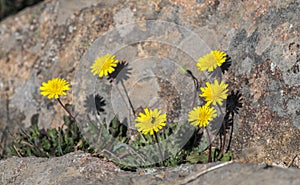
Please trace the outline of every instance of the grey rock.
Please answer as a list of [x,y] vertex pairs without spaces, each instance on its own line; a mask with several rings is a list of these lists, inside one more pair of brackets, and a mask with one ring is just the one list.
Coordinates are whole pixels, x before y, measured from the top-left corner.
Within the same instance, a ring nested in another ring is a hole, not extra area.
[[[56,102],[39,95],[39,87],[42,82],[55,77],[65,77],[74,88],[71,94],[61,99],[65,103],[77,104],[75,111],[85,112],[84,98],[97,90],[104,92],[111,92],[111,87],[100,80],[95,80],[91,74],[86,74],[95,58],[107,50],[118,54],[122,58],[132,61],[151,56],[168,57],[191,71],[204,81],[206,76],[197,72],[193,66],[198,58],[212,49],[224,50],[232,59],[232,67],[222,78],[229,84],[230,90],[240,90],[243,95],[243,107],[235,121],[235,127],[232,151],[238,161],[262,164],[280,164],[300,167],[300,159],[299,155],[300,137],[299,125],[300,113],[299,56],[300,0],[276,1],[203,1],[160,0],[156,1],[137,0],[111,1],[87,1],[49,0],[7,18],[0,23],[0,103],[0,124],[1,136],[7,136],[9,132],[16,132],[18,127],[26,127],[30,125],[30,119],[38,114],[38,125],[47,128],[63,125],[62,117],[65,113]],[[253,173],[245,166],[245,173],[252,177],[245,179],[245,184],[255,182],[251,179],[270,180],[267,176],[281,177],[276,172],[291,174],[291,180],[296,169],[281,169],[273,168],[263,171],[252,165],[251,169],[257,169],[258,173]],[[14,169],[5,175],[13,182],[20,182],[23,177],[28,183],[35,182],[33,178],[14,176]],[[146,20],[170,21],[174,29],[167,29],[167,23],[153,28],[152,24],[142,24]],[[179,69],[170,75],[172,68],[161,68],[163,73],[169,74],[168,81],[179,80],[180,73]],[[64,178],[64,183],[83,182],[81,176]],[[41,162],[50,161],[54,164],[62,158],[47,159],[34,159]],[[20,159],[12,158],[0,164],[21,160],[30,161],[34,158]],[[186,83],[190,89],[188,82],[183,80],[177,87],[179,93]],[[96,178],[95,181],[86,177],[90,183],[109,183]],[[148,182],[146,178],[133,177],[135,182]],[[151,176],[153,184],[159,182],[159,177]],[[139,23],[137,27],[127,25],[132,22]],[[156,42],[148,42],[150,38],[154,38]],[[109,103],[108,108],[113,110],[113,105]],[[150,99],[152,105],[158,100]],[[235,171],[234,166],[226,171]],[[244,165],[234,164],[244,169]],[[114,117],[110,111],[107,116]],[[123,28],[120,33],[116,28]],[[63,168],[56,168],[61,173]],[[131,178],[128,182],[134,182]]]
[[130,172],[121,170],[111,162],[101,160],[81,152],[75,152],[60,157],[45,159],[47,158],[37,158],[33,157],[23,158],[17,158],[15,157],[1,161],[0,166],[0,180],[1,184],[11,185],[18,184],[28,185],[35,184],[46,184],[44,185],[57,184],[63,185],[71,184],[75,185],[86,184],[122,184],[126,185],[141,184],[161,184],[165,185],[194,184],[204,184],[245,185],[253,185],[257,184],[272,185],[279,185],[283,184],[290,185],[296,185],[300,183],[299,174],[300,170],[295,168],[286,169],[279,167],[264,165],[259,165],[243,164],[235,162],[231,163],[214,163],[208,164],[186,165],[170,168],[158,168],[140,169],[135,172]]

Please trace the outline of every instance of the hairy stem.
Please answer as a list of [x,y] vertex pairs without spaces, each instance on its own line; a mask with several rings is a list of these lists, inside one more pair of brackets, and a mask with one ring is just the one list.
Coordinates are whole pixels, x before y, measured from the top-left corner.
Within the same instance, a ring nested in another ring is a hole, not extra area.
[[124,84],[122,80],[121,83],[121,84],[125,92],[127,98],[132,111],[134,116],[135,116],[135,111],[132,103],[129,96]]
[[165,166],[163,158],[163,156],[160,145],[158,141],[157,133],[155,131],[154,133],[155,139],[158,145],[158,147],[161,159],[163,166]]
[[75,121],[75,118],[72,114],[65,106],[58,97],[57,99],[59,103],[63,108],[69,115],[72,121]]
[[212,149],[211,140],[208,129],[207,128],[206,126],[205,129],[207,133],[209,145],[209,150],[208,159],[208,163],[211,162],[212,162]]

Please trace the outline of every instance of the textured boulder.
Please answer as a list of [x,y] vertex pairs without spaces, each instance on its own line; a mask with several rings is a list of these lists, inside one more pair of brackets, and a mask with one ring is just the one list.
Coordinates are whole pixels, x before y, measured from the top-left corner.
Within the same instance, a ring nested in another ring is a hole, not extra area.
[[195,165],[184,165],[172,168],[162,168],[140,169],[135,172],[121,171],[112,162],[103,161],[98,158],[92,157],[88,154],[78,152],[76,153],[71,153],[61,157],[47,159],[31,157],[25,158],[11,158],[0,162],[0,182],[7,185],[18,184],[30,185],[33,184],[54,184],[67,185],[71,184],[75,185],[86,184],[113,184],[117,185],[121,184],[125,185],[140,184],[138,185],[157,184],[171,185],[174,184],[222,184],[226,185],[241,184],[253,185],[262,183],[266,185],[279,185],[283,184],[292,185],[296,185],[300,183],[299,174],[299,169],[293,168],[286,169],[264,165],[255,165],[235,163],[225,163],[221,164],[215,163],[204,165],[199,164]]
[[[66,113],[58,104],[39,95],[39,87],[42,82],[53,77],[64,77],[72,84],[82,57],[96,39],[109,31],[126,24],[146,20],[160,20],[175,23],[190,29],[195,33],[212,49],[225,50],[232,57],[232,66],[224,77],[232,90],[240,90],[243,95],[243,106],[238,117],[235,121],[234,142],[232,148],[236,157],[242,161],[258,163],[279,163],[285,166],[300,166],[299,148],[300,144],[300,74],[299,70],[300,44],[299,36],[300,24],[300,2],[291,0],[282,2],[272,1],[191,1],[177,0],[133,1],[129,0],[121,1],[84,1],[50,0],[25,10],[14,16],[8,17],[0,23],[0,91],[0,122],[1,138],[6,137],[7,131],[14,132],[19,127],[28,127],[34,115],[39,115],[38,124],[43,127],[54,127],[62,125],[62,115]],[[73,104],[77,97],[67,96],[61,100]],[[124,34],[130,34],[134,29],[124,30]],[[175,34],[174,39],[179,39],[174,31],[169,34]],[[164,51],[162,47],[158,52],[163,55]],[[194,46],[189,46],[192,51]]]

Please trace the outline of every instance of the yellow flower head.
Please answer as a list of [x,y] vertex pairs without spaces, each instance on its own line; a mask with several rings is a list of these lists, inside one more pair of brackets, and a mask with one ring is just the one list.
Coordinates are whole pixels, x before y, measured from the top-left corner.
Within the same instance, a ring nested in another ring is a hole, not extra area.
[[199,70],[202,71],[208,70],[208,72],[210,72],[214,70],[217,66],[221,66],[226,60],[226,53],[216,50],[214,50],[204,56],[198,59],[198,63],[196,64]]
[[212,104],[215,105],[218,103],[220,105],[222,105],[222,101],[227,98],[228,94],[225,94],[229,91],[228,90],[227,88],[228,84],[224,84],[224,83],[222,80],[220,84],[219,83],[216,79],[214,82],[214,84],[212,84],[208,82],[206,82],[206,87],[204,88],[200,88],[200,89],[202,92],[203,93],[198,95],[205,98],[205,102],[206,100],[208,104],[214,103]]
[[46,96],[48,96],[49,99],[55,98],[56,99],[60,97],[58,96],[65,95],[66,95],[66,92],[63,91],[70,90],[69,83],[64,79],[55,78],[53,79],[48,81],[47,83],[43,82],[40,88],[41,94],[41,95]]
[[94,63],[91,67],[91,73],[92,71],[93,75],[98,75],[101,79],[104,76],[106,76],[114,71],[116,66],[119,61],[120,60],[115,60],[115,56],[108,54],[105,55],[97,58]]
[[200,106],[194,108],[193,110],[189,112],[189,116],[188,120],[192,125],[202,127],[206,127],[209,123],[211,121],[217,116],[216,109],[215,109],[211,107],[207,104],[205,105],[200,107]]
[[148,109],[148,108],[144,108],[144,113],[141,112],[135,121],[136,121],[135,127],[137,127],[139,132],[143,132],[141,133],[145,135],[149,133],[151,134],[149,135],[153,135],[155,130],[155,132],[158,132],[164,126],[166,125],[166,114],[161,114],[161,111],[157,109],[151,110]]

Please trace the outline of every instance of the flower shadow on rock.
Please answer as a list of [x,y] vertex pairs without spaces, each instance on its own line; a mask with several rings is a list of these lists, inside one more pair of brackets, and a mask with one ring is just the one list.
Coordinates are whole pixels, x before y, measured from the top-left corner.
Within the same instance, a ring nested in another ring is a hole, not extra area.
[[233,117],[234,113],[238,114],[239,109],[242,108],[242,95],[239,91],[233,92],[235,91],[231,91],[231,94],[227,97],[226,106],[226,112],[232,113],[231,114]]
[[108,75],[108,79],[110,82],[111,84],[114,80],[117,85],[120,81],[122,86],[129,104],[133,114],[135,115],[135,111],[132,103],[127,90],[124,84],[124,81],[128,80],[131,73],[132,68],[130,68],[128,67],[128,63],[125,61],[120,61],[115,68],[114,72]]
[[232,63],[231,58],[227,55],[226,54],[226,59],[224,63],[223,62],[221,66],[217,68],[213,71],[209,73],[210,77],[213,78],[221,79],[223,74],[227,71],[228,71]]
[[[224,118],[223,123],[220,128],[219,133],[220,138],[225,137],[230,128],[230,134],[228,143],[226,149],[226,153],[229,151],[232,139],[233,130],[234,124],[234,117],[235,113],[238,114],[239,109],[242,108],[242,96],[239,91],[233,92],[235,91],[231,91],[231,94],[227,97],[226,106],[226,113]],[[223,143],[223,144],[225,148],[225,143]]]
[[104,112],[105,110],[104,111],[104,107],[106,104],[104,98],[102,97],[98,94],[95,95],[91,94],[90,95],[86,97],[85,103],[86,111],[87,112],[94,114],[96,114],[96,112],[99,116],[100,112]]
[[115,68],[115,71],[109,74],[108,76],[108,80],[111,82],[115,81],[118,85],[119,82],[122,82],[128,80],[130,75],[131,75],[131,70],[133,69],[128,67],[128,63],[126,61],[122,61],[120,62],[119,62]]
[[231,65],[232,64],[231,57],[230,58],[227,54],[226,56],[226,60],[220,67],[223,74],[227,71],[229,70],[229,68]]
[[[223,123],[220,129],[220,134],[224,135],[226,130],[229,130],[233,125],[233,120],[234,114],[238,114],[239,109],[242,107],[242,96],[239,91],[233,92],[235,91],[231,91],[231,94],[227,97],[226,106],[226,113],[224,117],[224,125]],[[225,125],[225,130],[224,128]]]
[[[222,136],[226,134],[224,133],[227,133],[229,129],[233,126],[233,120],[234,119],[230,118],[229,114],[227,114],[225,115],[223,120],[224,124],[221,125],[219,132]],[[224,128],[225,126],[225,130]]]

